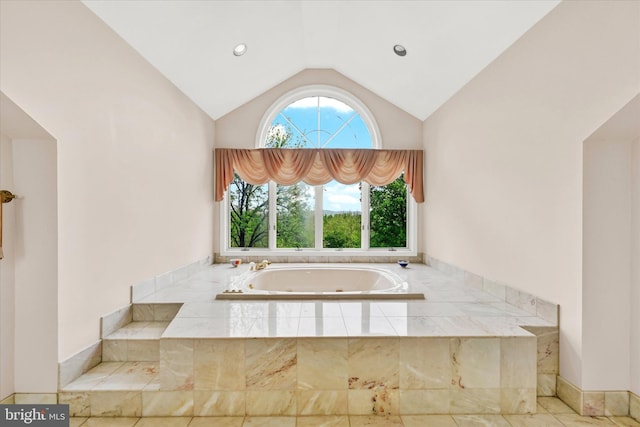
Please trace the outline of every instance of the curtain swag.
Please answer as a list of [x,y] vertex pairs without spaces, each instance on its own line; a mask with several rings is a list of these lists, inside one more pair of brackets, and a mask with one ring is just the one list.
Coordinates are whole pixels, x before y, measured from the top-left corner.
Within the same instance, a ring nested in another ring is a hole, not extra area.
[[219,148],[215,151],[216,176],[215,200],[220,201],[234,177],[234,171],[246,182],[256,185],[264,184],[270,180],[283,185],[290,185],[303,181],[310,185],[322,185],[334,179],[342,184],[353,184],[364,180],[372,185],[379,186],[391,183],[404,171],[404,179],[417,203],[424,203],[423,178],[423,150],[336,149],[295,149],[287,148],[237,149]]

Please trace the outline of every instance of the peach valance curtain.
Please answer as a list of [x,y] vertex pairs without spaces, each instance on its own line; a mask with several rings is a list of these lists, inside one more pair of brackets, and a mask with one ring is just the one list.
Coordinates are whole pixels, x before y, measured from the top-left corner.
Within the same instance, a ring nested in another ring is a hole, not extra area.
[[263,184],[271,180],[283,185],[290,185],[303,181],[310,185],[319,185],[327,183],[334,179],[342,184],[352,184],[362,181],[378,186],[392,183],[404,170],[404,178],[414,199],[420,203],[424,201],[423,182],[423,150],[332,149],[302,149],[280,148],[252,149],[236,149],[220,148],[216,150],[216,179],[215,200],[220,201],[234,177],[234,171],[246,182],[256,185]]

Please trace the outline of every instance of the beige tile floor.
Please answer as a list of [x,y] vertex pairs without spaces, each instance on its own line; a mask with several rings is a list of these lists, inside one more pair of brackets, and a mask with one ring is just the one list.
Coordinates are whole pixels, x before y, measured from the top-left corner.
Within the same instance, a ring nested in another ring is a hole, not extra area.
[[454,415],[380,416],[318,416],[296,417],[183,417],[161,418],[150,417],[144,418],[71,418],[70,427],[243,427],[354,427],[369,426],[392,427],[558,427],[605,426],[632,427],[640,427],[640,423],[629,417],[593,417],[579,416],[559,399],[551,397],[539,397],[537,413],[533,415]]

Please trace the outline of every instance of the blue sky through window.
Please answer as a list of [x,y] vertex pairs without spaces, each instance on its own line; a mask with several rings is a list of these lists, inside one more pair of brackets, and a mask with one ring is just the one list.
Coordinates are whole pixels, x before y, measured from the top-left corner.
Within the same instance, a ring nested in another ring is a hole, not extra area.
[[[358,113],[348,105],[333,98],[313,96],[301,99],[284,108],[276,117],[271,124],[272,128],[282,126],[291,130],[295,142],[299,142],[304,148],[372,148],[372,141],[368,128]],[[347,186],[334,182],[324,185],[324,211],[343,211],[360,212],[361,208],[358,184]],[[313,194],[313,188],[309,187],[309,193]]]
[[347,105],[332,98],[322,97],[308,97],[295,102],[284,108],[272,122],[272,126],[280,125],[291,129],[296,139],[301,141],[306,148],[372,148],[371,137],[365,123],[357,112]]

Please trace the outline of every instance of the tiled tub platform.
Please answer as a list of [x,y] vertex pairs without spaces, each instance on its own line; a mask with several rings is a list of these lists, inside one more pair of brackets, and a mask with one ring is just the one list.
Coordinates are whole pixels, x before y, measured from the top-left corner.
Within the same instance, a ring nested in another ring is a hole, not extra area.
[[159,388],[166,391],[168,416],[180,408],[192,407],[196,415],[334,415],[472,413],[519,413],[536,412],[536,338],[523,336],[504,338],[372,338],[266,338],[242,339],[162,339]]
[[[557,328],[549,322],[482,291],[451,280],[426,266],[415,266],[411,274],[427,297],[427,301],[303,301],[272,301],[266,302],[214,301],[215,292],[224,278],[219,275],[207,283],[207,275],[175,288],[171,299],[166,289],[133,306],[133,316],[147,332],[162,325],[167,326],[149,352],[157,354],[157,358],[145,355],[145,361],[133,361],[125,350],[110,354],[111,362],[104,362],[64,388],[60,394],[60,403],[70,403],[71,413],[80,416],[242,416],[311,415],[508,414],[532,413],[536,412],[536,395],[551,387],[546,381],[557,373]],[[184,303],[170,323],[149,323],[149,315],[164,303],[177,301]],[[211,286],[209,300],[194,297],[206,288],[205,283]],[[147,354],[135,346],[136,354]],[[521,325],[535,326],[526,331]]]

